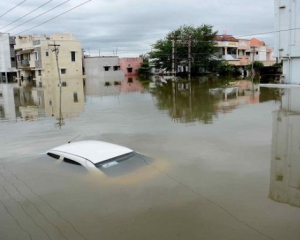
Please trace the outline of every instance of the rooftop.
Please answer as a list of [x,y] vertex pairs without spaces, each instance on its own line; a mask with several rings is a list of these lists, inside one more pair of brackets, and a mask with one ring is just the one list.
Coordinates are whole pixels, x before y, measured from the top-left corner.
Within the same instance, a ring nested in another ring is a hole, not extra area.
[[215,36],[214,40],[217,41],[226,41],[236,42],[240,41],[231,35],[227,35],[223,34],[224,35],[219,35]]

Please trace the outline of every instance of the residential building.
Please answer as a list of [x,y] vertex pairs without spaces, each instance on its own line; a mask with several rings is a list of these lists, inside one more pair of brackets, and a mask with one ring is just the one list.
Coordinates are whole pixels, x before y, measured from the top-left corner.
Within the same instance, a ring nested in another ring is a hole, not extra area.
[[283,61],[283,73],[281,81],[287,83],[300,84],[300,22],[299,18],[300,14],[300,6],[299,1],[275,0],[275,55]]
[[143,61],[143,58],[120,58],[120,64],[121,70],[123,70],[125,74],[125,76],[131,76],[138,75],[137,70],[139,68],[140,68]]
[[270,66],[277,62],[273,55],[273,49],[268,46],[262,41],[255,38],[249,39],[238,39],[232,36],[233,35],[229,35],[223,34],[225,35],[219,35],[215,37],[216,47],[218,47],[218,51],[215,55],[233,65],[240,66],[245,66],[250,64],[254,61],[260,61],[266,66]]
[[[49,37],[45,36],[33,36],[29,35],[25,36],[18,36],[14,39],[16,43],[15,48],[15,52],[17,60],[18,80],[20,85],[31,83],[35,86],[42,87],[45,85],[58,87],[59,81],[59,73],[61,77],[62,86],[67,86],[70,82],[76,79],[83,79],[82,68],[82,50],[81,43],[77,41],[74,35],[68,34],[54,34]],[[55,51],[53,51],[53,44],[57,45],[59,50],[58,57],[58,62],[57,64]]]
[[0,82],[13,82],[17,74],[16,71],[16,65],[14,49],[14,43],[15,45],[14,37],[11,36],[7,33],[0,33]]
[[224,60],[225,60],[231,64],[236,65],[240,65],[240,63],[238,57],[238,46],[239,40],[230,35],[222,34],[224,35],[217,35],[215,38],[216,46],[218,49],[218,53],[217,51],[216,56]]

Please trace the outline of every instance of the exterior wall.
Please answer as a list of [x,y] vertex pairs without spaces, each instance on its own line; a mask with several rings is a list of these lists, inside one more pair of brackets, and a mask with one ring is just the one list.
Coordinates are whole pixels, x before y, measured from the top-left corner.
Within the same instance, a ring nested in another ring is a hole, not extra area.
[[124,78],[124,73],[120,68],[119,58],[117,57],[111,56],[113,57],[90,57],[84,58],[84,61],[85,75],[90,78],[104,78],[108,80],[115,81],[113,80],[119,81],[119,80]]
[[[300,52],[300,5],[299,1],[279,0],[275,0],[275,32],[276,30],[275,39],[275,56],[283,60],[283,76],[282,81],[286,83],[291,83],[300,84],[300,70],[299,66]],[[287,31],[287,29],[291,29]]]
[[257,47],[256,51],[257,50],[256,60],[258,61],[262,61],[263,62],[267,60],[267,53],[266,46],[260,46],[262,47]]
[[[137,70],[141,65],[143,61],[143,59],[141,58],[120,58],[120,64],[121,70],[123,70],[125,74],[125,76],[132,76],[137,75]],[[131,68],[132,70],[130,73],[128,70],[128,68]]]
[[[13,37],[9,36],[9,34],[0,33],[0,82],[3,81],[1,80],[6,81],[6,77],[7,75],[8,81],[13,81],[12,77],[16,74],[16,64],[14,60],[14,57],[15,59],[13,44],[14,46],[14,41]],[[12,74],[7,74],[10,73]]]

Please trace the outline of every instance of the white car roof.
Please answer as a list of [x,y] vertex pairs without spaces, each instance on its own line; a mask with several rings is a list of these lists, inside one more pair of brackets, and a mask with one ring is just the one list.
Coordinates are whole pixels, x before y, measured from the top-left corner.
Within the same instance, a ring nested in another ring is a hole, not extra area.
[[48,151],[48,153],[53,153],[57,154],[61,153],[65,153],[84,158],[95,164],[103,161],[123,155],[134,151],[130,149],[122,146],[105,142],[99,141],[87,140],[89,141],[82,141],[74,142],[67,144],[59,146]]

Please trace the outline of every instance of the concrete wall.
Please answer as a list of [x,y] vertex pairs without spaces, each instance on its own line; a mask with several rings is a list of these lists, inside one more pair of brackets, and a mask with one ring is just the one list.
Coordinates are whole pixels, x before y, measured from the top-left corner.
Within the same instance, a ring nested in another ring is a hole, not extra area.
[[282,80],[287,83],[291,83],[300,84],[300,70],[299,66],[300,52],[300,5],[299,1],[281,0],[275,0],[275,31],[277,32],[275,35],[275,56],[283,59],[283,72],[284,76]]
[[[120,62],[121,70],[123,70],[125,74],[125,76],[132,76],[137,75],[137,71],[136,71],[141,65],[143,61],[143,59],[141,58],[120,58]],[[130,73],[129,70],[129,69],[132,69]]]
[[109,81],[119,81],[124,78],[124,73],[120,68],[119,58],[116,56],[112,56],[110,57],[90,57],[84,58],[84,62],[85,74],[88,78],[95,78],[106,79]]

